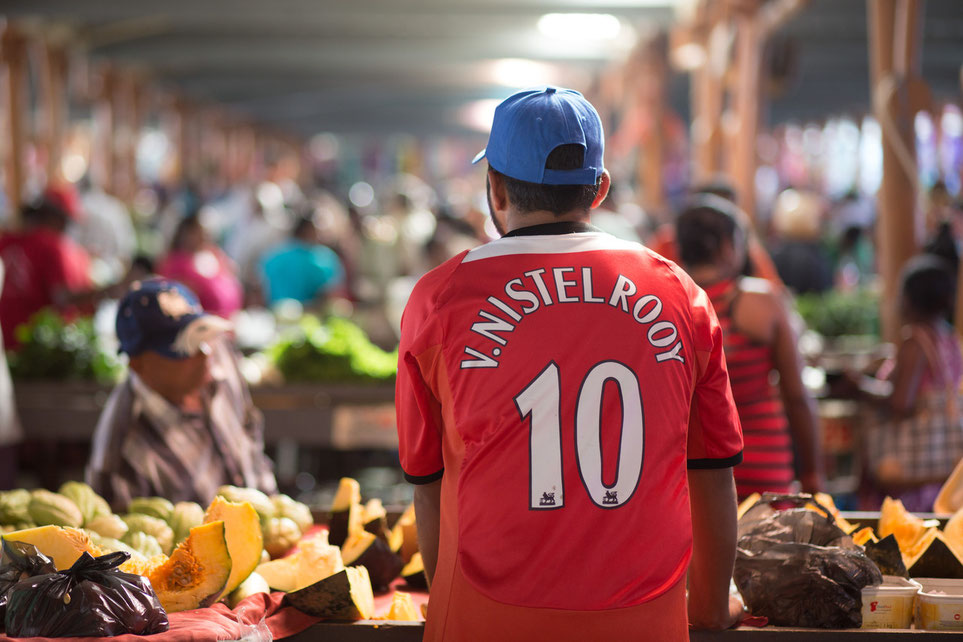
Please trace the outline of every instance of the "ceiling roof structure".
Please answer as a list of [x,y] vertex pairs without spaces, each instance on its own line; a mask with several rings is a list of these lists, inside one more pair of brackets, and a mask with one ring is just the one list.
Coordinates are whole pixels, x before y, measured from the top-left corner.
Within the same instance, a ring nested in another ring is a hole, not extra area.
[[[671,0],[270,0],[98,0],[2,0],[0,13],[11,19],[66,23],[93,59],[146,70],[164,84],[198,100],[218,104],[261,123],[304,136],[320,132],[353,133],[456,133],[469,131],[467,108],[475,101],[501,99],[513,91],[508,85],[526,86],[546,80],[578,87],[628,53],[636,34],[670,26],[675,16]],[[773,97],[767,116],[770,122],[821,117],[847,110],[866,111],[870,96],[865,0],[813,0],[778,33],[786,55],[784,91]],[[937,96],[959,97],[963,45],[963,1],[929,0],[925,8],[923,74]],[[587,42],[547,36],[538,30],[540,17],[550,13],[610,14],[618,18],[619,32],[613,39]],[[677,72],[670,83],[670,99],[677,112],[688,113],[688,79]]]

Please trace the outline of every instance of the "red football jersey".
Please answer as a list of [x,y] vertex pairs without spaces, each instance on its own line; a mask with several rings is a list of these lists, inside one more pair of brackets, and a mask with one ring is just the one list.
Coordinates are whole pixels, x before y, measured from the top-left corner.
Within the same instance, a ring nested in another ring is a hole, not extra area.
[[424,483],[443,478],[439,563],[431,600],[432,618],[446,602],[437,593],[454,564],[475,590],[498,602],[522,607],[590,611],[637,606],[673,589],[684,576],[692,549],[686,467],[729,467],[741,459],[742,439],[725,366],[721,331],[708,298],[679,267],[645,248],[590,229],[573,233],[552,234],[570,224],[532,227],[461,254],[426,275],[417,284],[403,316],[396,399],[401,463],[409,482]]

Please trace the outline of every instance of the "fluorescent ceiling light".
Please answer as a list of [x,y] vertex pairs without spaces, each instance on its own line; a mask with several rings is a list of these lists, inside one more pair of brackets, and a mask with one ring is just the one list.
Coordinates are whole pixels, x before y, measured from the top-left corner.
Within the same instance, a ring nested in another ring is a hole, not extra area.
[[489,63],[489,77],[493,83],[507,87],[522,88],[545,84],[558,84],[560,74],[557,66],[528,59],[499,59]]
[[637,8],[672,8],[680,4],[696,2],[699,0],[555,0],[554,5],[558,7],[565,7],[570,6],[583,9],[595,7],[639,9]]
[[598,40],[613,40],[618,36],[621,29],[621,23],[617,17],[611,14],[591,13],[550,13],[542,16],[538,21],[537,25],[540,32],[548,37],[573,41]]
[[458,118],[459,122],[471,129],[485,133],[489,132],[493,121],[495,109],[501,101],[497,99],[485,99],[472,102],[466,105],[459,111]]

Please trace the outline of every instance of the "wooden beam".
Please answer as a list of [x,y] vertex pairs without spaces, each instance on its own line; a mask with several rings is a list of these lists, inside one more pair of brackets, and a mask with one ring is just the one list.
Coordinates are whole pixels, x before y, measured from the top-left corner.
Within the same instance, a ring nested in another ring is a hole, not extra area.
[[25,95],[27,67],[27,45],[25,37],[12,26],[8,24],[0,37],[0,54],[3,64],[3,90],[5,101],[5,136],[7,140],[6,157],[6,193],[11,215],[11,221],[16,225],[19,220],[19,211],[24,199],[25,168],[23,163],[25,135]]
[[47,158],[46,176],[48,181],[58,181],[62,179],[62,160],[68,117],[68,98],[67,94],[68,78],[68,58],[66,50],[62,46],[46,43],[43,48],[41,79],[43,91],[43,134]]
[[113,195],[117,194],[117,183],[116,140],[118,116],[114,96],[118,83],[118,73],[112,68],[106,65],[96,72],[96,85],[93,91],[92,107],[94,126],[93,140],[91,150],[91,181],[105,192]]
[[921,18],[922,4],[913,0],[867,0],[869,34],[872,100],[874,113],[882,128],[883,176],[877,199],[879,214],[877,229],[877,252],[882,283],[880,310],[883,338],[888,341],[898,341],[901,321],[898,306],[900,273],[904,265],[918,251],[918,188],[916,172],[914,118],[924,99],[925,86],[919,78],[920,42],[918,26]]
[[640,51],[639,77],[635,79],[636,99],[640,108],[639,112],[645,119],[646,123],[642,128],[642,138],[636,143],[640,155],[638,183],[641,188],[642,205],[645,210],[651,212],[660,212],[665,206],[665,190],[663,178],[666,150],[666,140],[664,126],[666,111],[668,72],[666,41],[664,34],[659,34],[651,39]]
[[731,133],[731,160],[729,167],[736,190],[739,204],[754,224],[756,220],[755,199],[755,175],[757,167],[756,142],[758,137],[761,106],[763,99],[761,81],[764,39],[765,35],[757,18],[757,6],[745,2],[734,15],[737,29],[736,46],[736,84],[733,100],[736,127]]

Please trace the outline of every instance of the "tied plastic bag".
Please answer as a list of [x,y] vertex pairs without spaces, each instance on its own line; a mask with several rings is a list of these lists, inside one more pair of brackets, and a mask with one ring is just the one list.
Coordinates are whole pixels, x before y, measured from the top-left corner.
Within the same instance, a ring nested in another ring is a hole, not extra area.
[[777,510],[771,504],[789,503],[797,507],[814,501],[810,495],[775,495],[766,493],[758,503],[747,511],[739,522],[739,537],[733,577],[750,613],[767,617],[773,625],[819,628],[856,628],[861,626],[861,590],[864,586],[882,583],[882,576],[878,568],[853,541],[851,537],[836,526],[829,511],[822,507],[826,514],[800,508]]
[[129,553],[121,551],[95,558],[85,552],[69,570],[37,576],[20,581],[11,588],[5,620],[6,634],[12,637],[102,637],[128,633],[144,635],[167,631],[169,627],[168,618],[147,578],[115,569],[129,558]]
[[13,586],[22,580],[38,575],[56,572],[56,568],[51,559],[39,552],[34,545],[22,542],[10,541],[4,539],[2,543],[2,554],[0,554],[0,629],[2,629],[9,593]]

